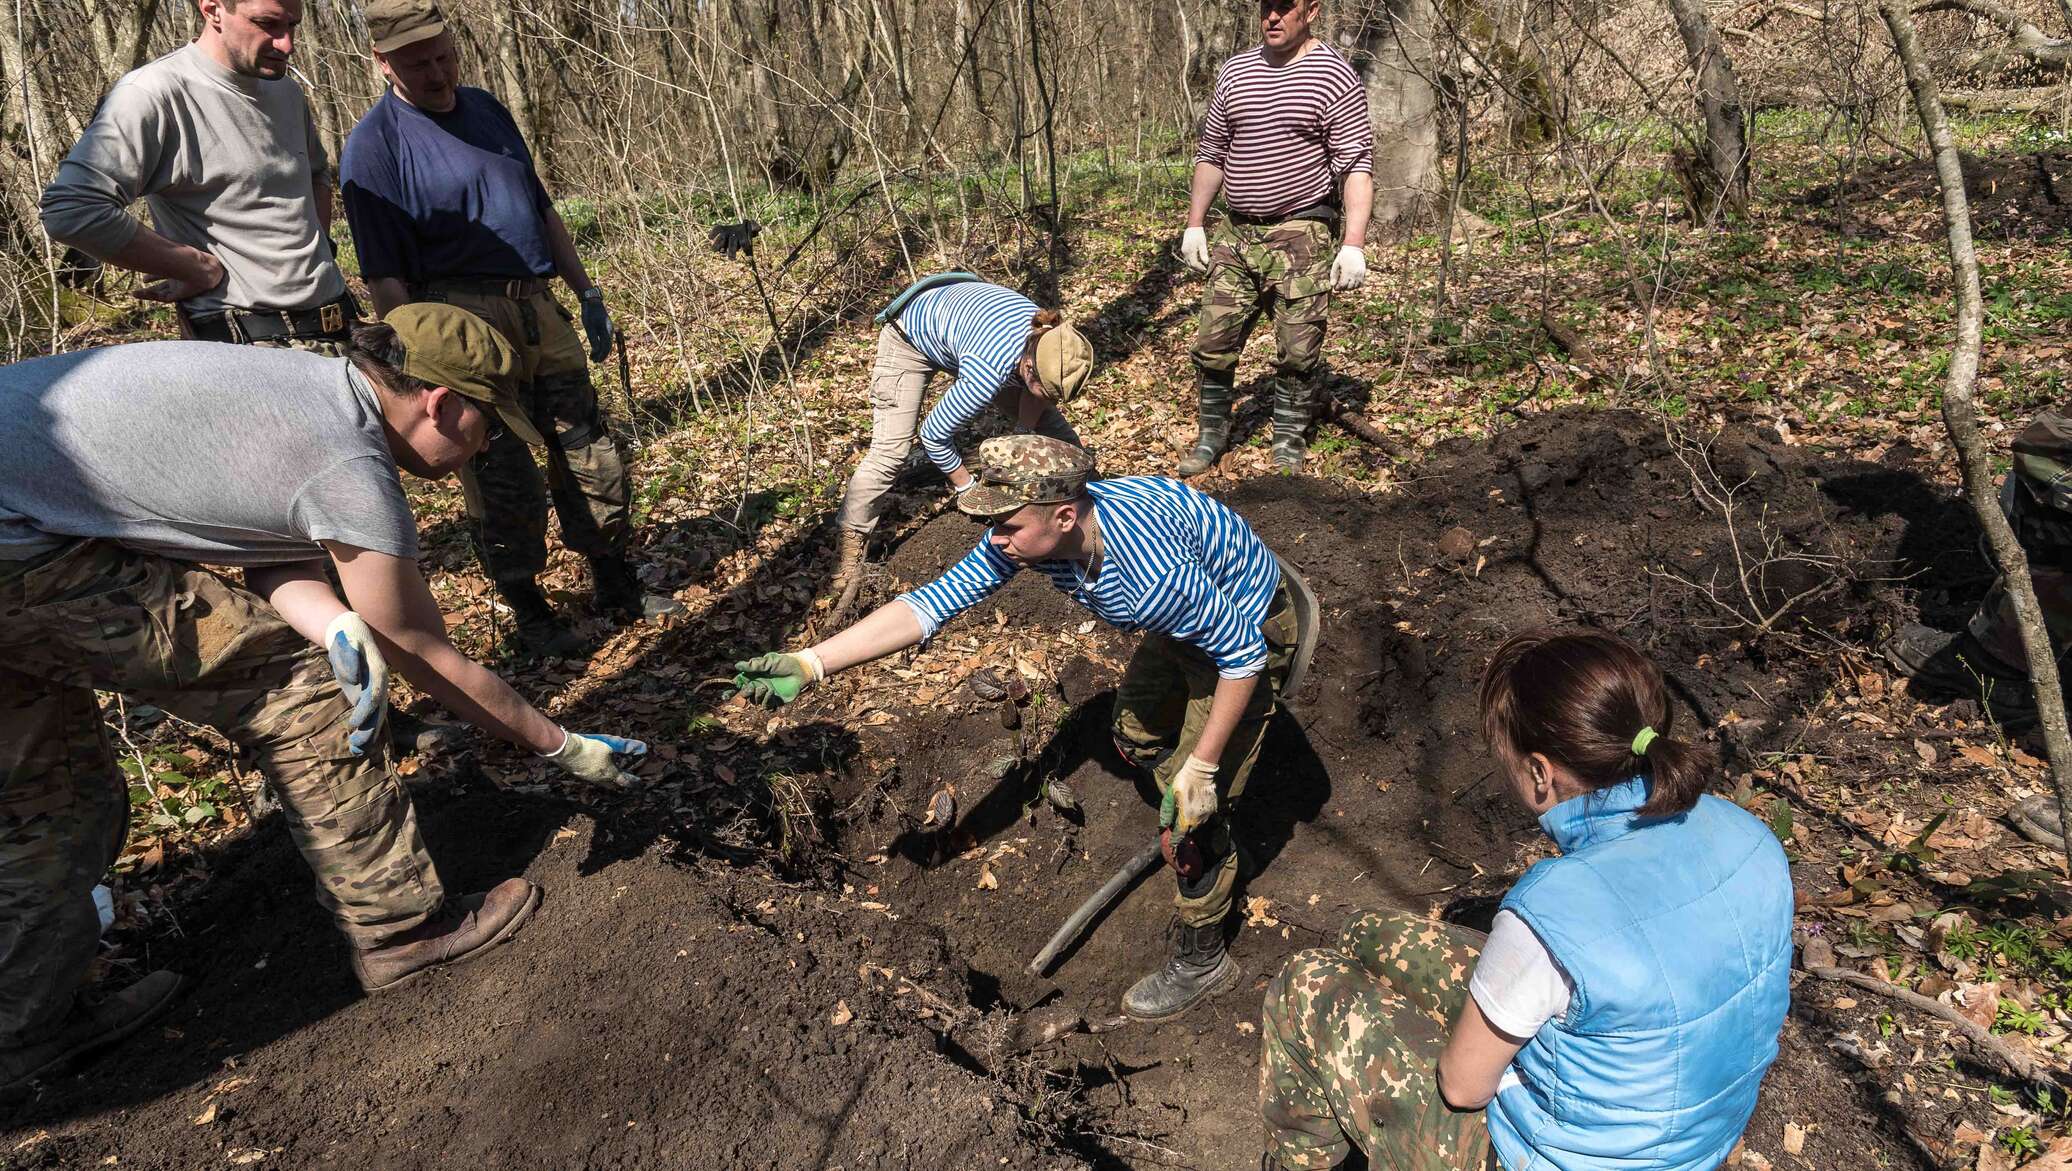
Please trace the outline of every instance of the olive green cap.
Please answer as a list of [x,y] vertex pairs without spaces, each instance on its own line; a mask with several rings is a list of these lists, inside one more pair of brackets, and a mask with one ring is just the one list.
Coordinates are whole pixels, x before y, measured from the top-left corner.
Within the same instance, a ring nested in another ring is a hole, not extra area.
[[975,472],[978,483],[963,492],[956,500],[959,510],[979,518],[997,518],[1030,504],[1067,502],[1081,496],[1088,482],[1097,476],[1093,454],[1068,442],[1037,434],[1019,434],[988,439],[980,444]]
[[406,46],[438,35],[448,28],[438,5],[431,0],[366,0],[365,18],[373,51],[389,53]]
[[415,302],[391,310],[383,320],[392,328],[405,354],[399,368],[405,374],[434,386],[444,386],[495,411],[507,430],[531,446],[545,446],[545,442],[518,402],[516,392],[519,364],[514,349],[494,328],[477,315],[453,305],[436,302]]
[[1034,363],[1037,379],[1051,399],[1058,403],[1069,403],[1078,394],[1091,372],[1093,364],[1093,350],[1087,339],[1069,323],[1061,323],[1040,336],[1035,347]]

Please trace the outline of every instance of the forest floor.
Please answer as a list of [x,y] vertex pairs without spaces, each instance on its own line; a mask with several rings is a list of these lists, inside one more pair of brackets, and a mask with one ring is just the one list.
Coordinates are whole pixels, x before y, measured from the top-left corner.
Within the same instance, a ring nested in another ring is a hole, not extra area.
[[[114,979],[169,965],[191,982],[172,1012],[107,1058],[0,1110],[0,1167],[1247,1167],[1257,1162],[1258,997],[1279,964],[1366,906],[1401,905],[1475,924],[1548,843],[1503,796],[1474,730],[1473,680],[1505,635],[1548,622],[1589,622],[1640,642],[1670,675],[1681,728],[1711,737],[1724,764],[1718,788],[1771,823],[1792,856],[1803,934],[1838,965],[1896,981],[1988,1027],[2003,1046],[2064,1069],[2072,907],[2058,862],[2011,832],[2001,815],[2049,782],[2037,748],[1979,721],[1974,703],[1922,704],[1878,660],[1876,646],[1906,621],[1956,628],[1990,582],[1935,409],[1950,319],[1933,177],[1917,162],[1868,163],[1838,182],[1821,147],[1776,143],[1747,221],[1702,233],[1675,223],[1661,192],[1625,191],[1614,205],[1624,225],[1657,217],[1645,244],[1542,195],[1470,193],[1487,228],[1454,248],[1446,313],[1433,314],[1436,239],[1379,247],[1374,279],[1333,314],[1334,390],[1395,439],[1386,453],[1325,425],[1307,476],[1271,476],[1257,397],[1244,410],[1248,439],[1197,484],[1230,502],[1309,579],[1327,614],[1318,660],[1271,730],[1237,954],[1240,988],[1165,1026],[1113,1026],[1119,993],[1162,953],[1169,894],[1162,874],[1141,882],[1044,978],[1024,966],[1066,913],[1151,836],[1154,795],[1105,748],[1108,700],[1131,645],[1034,580],[1020,580],[916,654],[860,669],[777,714],[729,703],[715,683],[733,659],[805,638],[832,565],[825,514],[869,427],[861,401],[873,290],[846,286],[788,338],[789,371],[732,394],[712,355],[703,412],[691,412],[663,321],[634,317],[636,394],[614,406],[638,440],[642,557],[693,611],[685,622],[610,632],[588,663],[529,665],[498,658],[499,617],[468,549],[457,488],[419,486],[429,571],[461,647],[494,661],[563,723],[649,739],[643,796],[599,804],[497,743],[402,764],[450,890],[525,872],[549,891],[539,918],[492,956],[380,997],[364,998],[256,779],[234,772],[221,739],[147,709],[110,707],[138,809],[101,968]],[[1752,1167],[2066,1167],[2068,1102],[2005,1079],[1939,1019],[1875,992],[1798,973],[1780,1055],[1734,1165]],[[1099,185],[1077,215],[1058,284],[1069,316],[1087,323],[1103,365],[1073,416],[1111,474],[1165,471],[1190,431],[1189,331],[1200,288],[1169,255],[1175,194]],[[1989,308],[1984,393],[1999,439],[2061,393],[2072,301],[2054,173],[2072,162],[2002,131],[1975,139],[1978,224]],[[928,580],[977,538],[928,475],[904,480],[872,595]],[[977,672],[1020,674],[1031,692],[1009,717],[970,686]],[[584,615],[580,562],[557,549],[547,582],[572,614]],[[960,811],[949,829],[921,825],[930,797],[951,785]],[[711,330],[753,337],[761,302]],[[1626,294],[1637,272],[1658,291],[1651,316]],[[1042,801],[1053,782],[1078,794],[1076,815]],[[710,281],[753,288],[714,257]]]

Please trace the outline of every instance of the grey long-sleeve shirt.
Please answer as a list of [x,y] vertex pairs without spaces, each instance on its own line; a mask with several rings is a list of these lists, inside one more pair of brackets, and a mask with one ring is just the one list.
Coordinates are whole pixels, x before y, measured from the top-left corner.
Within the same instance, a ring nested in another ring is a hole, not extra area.
[[126,245],[142,225],[126,209],[139,198],[145,199],[157,231],[169,239],[216,255],[227,271],[223,285],[183,303],[188,312],[202,316],[226,308],[295,310],[311,308],[339,297],[346,288],[316,215],[315,182],[330,182],[331,167],[300,87],[290,78],[273,81],[237,75],[191,44],[129,72],[116,84],[42,196],[41,219],[50,237],[103,260]]

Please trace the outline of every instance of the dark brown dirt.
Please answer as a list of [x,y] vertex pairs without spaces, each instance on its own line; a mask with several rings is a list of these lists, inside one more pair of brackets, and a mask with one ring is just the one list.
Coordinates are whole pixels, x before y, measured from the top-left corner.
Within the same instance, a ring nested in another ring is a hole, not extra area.
[[[1031,1009],[1105,1020],[1128,983],[1162,958],[1171,880],[1159,871],[1140,884],[1046,980],[1023,967],[1067,912],[1154,832],[1150,782],[1121,774],[1105,744],[1110,690],[1130,646],[1032,577],[1017,582],[909,665],[883,664],[802,704],[795,718],[864,727],[864,746],[817,803],[828,852],[793,881],[691,852],[712,826],[632,824],[474,782],[421,799],[428,836],[454,890],[524,871],[550,891],[539,920],[490,957],[380,998],[361,999],[285,835],[263,829],[219,859],[213,882],[148,956],[189,975],[193,987],[171,1016],[100,1063],[13,1108],[0,1135],[0,1167],[260,1167],[1238,1167],[1257,1161],[1256,1017],[1262,985],[1293,950],[1319,943],[1360,907],[1393,903],[1476,921],[1543,844],[1495,784],[1474,732],[1473,683],[1489,651],[1508,634],[1541,623],[1591,621],[1644,644],[1672,676],[1689,726],[1728,729],[1721,746],[1734,761],[1790,737],[1796,713],[1830,681],[1792,656],[1793,644],[1867,647],[1897,613],[1875,579],[1908,575],[1928,606],[1961,611],[1983,585],[1962,577],[1965,528],[1935,491],[1905,470],[1830,461],[1735,426],[1709,444],[1718,483],[1741,486],[1740,538],[1837,562],[1778,562],[1741,585],[1727,525],[1702,505],[1660,421],[1631,413],[1562,413],[1534,418],[1489,441],[1443,444],[1396,494],[1370,498],[1309,478],[1248,480],[1225,493],[1272,545],[1305,572],[1328,615],[1312,677],[1275,724],[1252,791],[1257,810],[1240,989],[1171,1024],[1070,1036],[1034,1051],[1012,1040]],[[1795,1017],[1747,1142],[1778,1166],[1918,1166],[1903,1134],[1827,1045],[1827,1021]],[[1021,651],[1040,679],[1016,743],[995,706],[952,684],[978,665],[1015,667],[997,644],[1040,629],[1051,642]],[[925,523],[892,555],[891,578],[929,578],[969,547],[978,530],[953,514]],[[929,794],[947,781],[959,789],[959,823],[940,836],[916,829]],[[1759,637],[1744,618],[1663,574],[1712,583],[1726,605],[1765,613],[1817,586]],[[1066,777],[1084,803],[1076,819],[1048,809],[1036,795],[1043,776]],[[1781,1151],[1783,1121],[1820,1119],[1801,1159]],[[1466,556],[1441,554],[1440,536],[1457,525],[1475,538]]]

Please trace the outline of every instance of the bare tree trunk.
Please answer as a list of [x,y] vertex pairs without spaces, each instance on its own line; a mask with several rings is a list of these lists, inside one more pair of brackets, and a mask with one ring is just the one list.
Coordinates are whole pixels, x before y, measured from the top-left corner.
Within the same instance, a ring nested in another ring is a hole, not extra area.
[[1438,143],[1435,36],[1437,24],[1434,0],[1378,0],[1369,17],[1339,40],[1365,81],[1370,121],[1375,135],[1373,174],[1375,191],[1372,223],[1378,227],[1400,225],[1419,215],[1438,194]]
[[1748,115],[1742,99],[1739,83],[1717,31],[1700,0],[1666,0],[1682,39],[1695,80],[1697,101],[1705,125],[1704,160],[1679,159],[1696,221],[1706,223],[1721,209],[1737,214],[1745,211],[1749,194]]
[[[1924,61],[1904,0],[1880,0],[1879,11],[1890,33],[1935,160],[1957,293],[1957,337],[1944,384],[1942,414],[1960,461],[1966,493],[1986,533],[2016,613],[2034,695],[2049,754],[2061,827],[2072,823],[2067,816],[2067,794],[2072,791],[2072,743],[2057,664],[2030,575],[2026,556],[1998,502],[1985,443],[1980,433],[1974,391],[1980,352],[1983,313],[1979,274],[1961,165],[1935,82]],[[2067,867],[2072,871],[2072,835],[2067,835]]]
[[523,56],[515,17],[509,4],[492,4],[494,17],[495,54],[498,74],[498,88],[517,125],[521,135],[537,158],[544,154],[544,145],[538,135],[537,111]]

